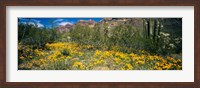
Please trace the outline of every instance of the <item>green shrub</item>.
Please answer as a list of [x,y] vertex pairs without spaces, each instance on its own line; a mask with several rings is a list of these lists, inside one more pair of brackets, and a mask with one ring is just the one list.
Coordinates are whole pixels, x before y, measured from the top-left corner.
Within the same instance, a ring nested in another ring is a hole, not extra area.
[[22,23],[18,25],[18,42],[23,44],[25,45],[29,45],[33,47],[34,48],[44,48],[44,45],[47,43],[51,43],[53,42],[59,37],[56,30],[55,29],[39,28],[35,26],[31,25],[23,24]]

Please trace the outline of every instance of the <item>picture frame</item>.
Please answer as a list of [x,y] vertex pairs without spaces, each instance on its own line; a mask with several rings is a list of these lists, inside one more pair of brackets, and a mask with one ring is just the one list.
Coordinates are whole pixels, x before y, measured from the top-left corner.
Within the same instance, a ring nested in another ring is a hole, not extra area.
[[[199,45],[200,41],[199,37],[200,37],[199,25],[200,23],[199,16],[200,1],[198,0],[153,0],[147,1],[143,0],[137,1],[139,0],[104,0],[100,1],[96,0],[76,0],[72,1],[58,0],[51,0],[53,1],[45,0],[41,1],[35,0],[18,0],[20,1],[14,0],[4,0],[0,1],[0,10],[1,8],[0,14],[2,14],[0,17],[0,26],[1,24],[0,31],[0,87],[12,87],[10,88],[16,87],[20,87],[18,88],[25,87],[49,87],[47,88],[56,87],[74,87],[78,88],[85,87],[104,87],[109,88],[118,87],[122,88],[127,87],[139,87],[143,88],[152,87],[161,87],[161,86],[166,88],[173,87],[192,87],[196,88],[200,87],[200,61],[200,57],[199,53],[200,47]],[[6,82],[6,71],[6,67],[8,66],[6,63],[6,45],[7,47],[6,40],[6,6],[194,6],[194,58],[194,82]]]

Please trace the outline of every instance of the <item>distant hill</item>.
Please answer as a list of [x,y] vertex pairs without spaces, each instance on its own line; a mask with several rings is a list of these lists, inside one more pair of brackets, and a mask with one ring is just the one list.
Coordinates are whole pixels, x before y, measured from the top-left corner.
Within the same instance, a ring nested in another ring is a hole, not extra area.
[[66,32],[70,31],[73,27],[75,25],[71,24],[67,24],[63,26],[63,25],[58,26],[56,29],[58,32],[63,33],[61,32]]
[[[75,24],[67,24],[63,26],[59,26],[56,28],[58,32],[62,33],[63,32],[67,32],[73,29],[73,27],[77,25],[84,26],[89,26],[91,28],[95,28],[96,26],[101,27],[101,29],[106,27],[108,29],[112,29],[116,27],[116,26],[123,25],[130,25],[138,29],[143,29],[144,25],[143,20],[145,19],[149,19],[147,18],[103,18],[101,21],[97,22],[96,22],[93,20],[80,20]],[[163,26],[163,30],[161,31],[169,33],[176,36],[182,36],[182,19],[180,18],[160,18],[158,19],[162,20],[163,24],[162,24]],[[152,20],[151,26],[155,25],[154,24]]]

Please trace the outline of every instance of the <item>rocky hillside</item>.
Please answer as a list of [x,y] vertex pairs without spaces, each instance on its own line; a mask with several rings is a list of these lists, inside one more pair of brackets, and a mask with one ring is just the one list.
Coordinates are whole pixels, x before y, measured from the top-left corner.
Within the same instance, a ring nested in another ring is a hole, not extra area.
[[[83,26],[89,26],[91,28],[99,27],[97,28],[102,29],[109,29],[108,32],[111,28],[112,29],[120,25],[131,25],[131,26],[136,28],[137,29],[142,30],[146,29],[144,27],[146,26],[147,28],[147,22],[149,18],[103,18],[101,21],[97,22],[96,22],[93,20],[79,20],[76,24],[72,25],[73,24],[67,24],[64,26],[59,26],[57,27],[57,31],[61,33],[63,32],[67,32],[71,30],[74,26],[78,25]],[[176,35],[181,36],[182,34],[182,20],[178,18],[177,19],[171,18],[159,18],[160,22],[162,22],[162,31],[165,32]],[[150,23],[150,34],[153,34],[153,27],[155,26],[154,19],[155,18],[151,18]],[[175,30],[177,31],[172,31]]]
[[131,25],[135,27],[139,27],[139,28],[143,26],[142,18],[104,18],[103,20],[98,23],[101,24],[107,24],[108,26],[108,28],[112,28],[122,24],[124,24],[127,25],[125,24]]
[[119,25],[123,24],[127,24],[132,25],[138,28],[138,27],[141,28],[143,24],[142,23],[142,18],[105,18],[99,22],[95,22],[94,20],[79,20],[75,25],[67,24],[64,26],[58,26],[57,29],[59,32],[63,32],[65,31],[67,32],[73,28],[73,26],[78,25],[85,26],[89,26],[90,28],[94,28],[96,24],[97,25],[103,25],[101,26],[106,25],[107,25],[108,28],[111,29]]
[[89,26],[91,28],[95,27],[96,22],[93,20],[79,20],[76,24],[72,25],[74,24],[67,24],[63,26],[63,25],[58,26],[56,29],[58,32],[62,33],[63,32],[67,32],[71,30],[71,28],[72,30],[75,25],[85,26]]
[[66,32],[70,31],[73,27],[75,25],[69,24],[65,24],[67,25],[62,26],[64,25],[61,25],[56,28],[58,32],[63,33],[61,32]]

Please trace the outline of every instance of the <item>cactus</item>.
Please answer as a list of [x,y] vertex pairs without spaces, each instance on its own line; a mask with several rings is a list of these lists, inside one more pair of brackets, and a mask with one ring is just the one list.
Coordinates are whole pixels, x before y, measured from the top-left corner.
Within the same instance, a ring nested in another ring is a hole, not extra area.
[[148,38],[147,33],[147,23],[146,19],[143,19],[143,36],[144,38]]
[[148,39],[150,37],[150,33],[151,27],[150,29],[151,23],[151,19],[149,19],[151,18],[147,19],[147,35]]
[[152,39],[153,39],[154,42],[159,42],[159,38],[160,34],[161,31],[163,26],[162,23],[162,19],[154,18],[146,18],[148,19],[143,19],[143,33],[145,37],[145,38]]
[[151,19],[149,18],[145,19],[143,19],[143,31],[145,38],[150,38],[150,36],[151,32],[150,34],[151,28]]
[[154,23],[153,34],[153,40],[155,43],[156,35],[157,37],[156,33],[157,27],[158,22],[157,24],[157,19],[154,19]]
[[[160,37],[160,33],[163,28],[162,18],[161,20],[160,18],[159,22],[158,31],[157,35],[159,36],[157,37]],[[159,38],[157,38],[157,43],[159,40]]]

